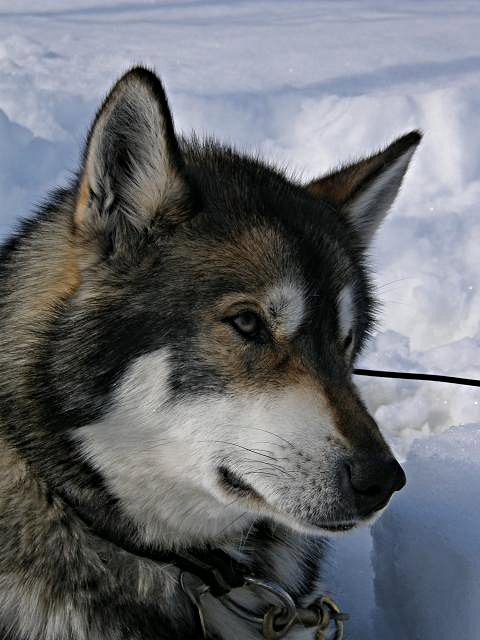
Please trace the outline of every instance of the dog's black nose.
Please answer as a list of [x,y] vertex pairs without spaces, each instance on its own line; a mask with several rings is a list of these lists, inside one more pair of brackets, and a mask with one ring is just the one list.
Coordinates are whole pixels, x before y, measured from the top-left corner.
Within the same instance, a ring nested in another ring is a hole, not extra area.
[[361,516],[366,516],[384,507],[388,502],[393,493],[402,489],[406,483],[406,477],[402,468],[395,458],[390,457],[380,461],[365,460],[353,461],[347,465],[347,471],[354,494],[356,506]]

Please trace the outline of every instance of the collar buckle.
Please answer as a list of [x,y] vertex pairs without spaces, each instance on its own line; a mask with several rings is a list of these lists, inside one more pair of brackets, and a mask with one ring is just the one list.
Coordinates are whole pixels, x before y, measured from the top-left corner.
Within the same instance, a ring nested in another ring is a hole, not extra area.
[[[192,575],[188,569],[180,573],[180,586],[193,605],[198,617],[202,639],[207,640],[208,636],[202,606],[202,598],[208,593],[219,600],[225,607],[241,618],[261,627],[264,640],[280,640],[285,637],[294,625],[298,624],[308,628],[316,628],[315,640],[326,640],[329,629],[334,632],[333,640],[342,640],[344,636],[343,622],[348,619],[348,615],[342,613],[334,600],[328,596],[324,595],[318,598],[310,607],[304,608],[297,607],[293,599],[287,591],[277,583],[248,576],[242,576],[237,585],[265,591],[269,595],[270,604],[263,616],[251,611],[235,601],[230,595],[230,591],[238,587],[230,585],[228,589],[222,589],[222,583],[217,579],[212,581],[212,571],[209,572],[210,584],[206,584],[200,575]],[[211,566],[204,565],[202,569],[211,568]],[[271,597],[277,602],[271,604]],[[227,586],[228,581],[223,580]]]

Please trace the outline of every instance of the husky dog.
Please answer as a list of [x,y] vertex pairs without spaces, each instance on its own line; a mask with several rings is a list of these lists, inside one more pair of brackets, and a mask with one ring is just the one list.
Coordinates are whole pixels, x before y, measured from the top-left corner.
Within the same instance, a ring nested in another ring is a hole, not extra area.
[[[304,611],[317,599],[320,587],[324,536],[370,522],[405,483],[405,476],[352,383],[352,366],[372,327],[375,306],[365,256],[374,233],[393,202],[421,135],[412,131],[379,152],[303,186],[272,167],[211,140],[178,139],[160,79],[149,70],[137,66],[118,81],[99,110],[91,128],[78,175],[71,187],[60,191],[4,245],[0,259],[0,632],[1,640],[185,640],[204,637],[227,640],[271,637],[313,639],[316,629],[296,624],[270,635],[257,620],[278,601],[256,580],[279,589]],[[238,567],[255,582],[231,584]],[[207,575],[231,586],[215,591]]]

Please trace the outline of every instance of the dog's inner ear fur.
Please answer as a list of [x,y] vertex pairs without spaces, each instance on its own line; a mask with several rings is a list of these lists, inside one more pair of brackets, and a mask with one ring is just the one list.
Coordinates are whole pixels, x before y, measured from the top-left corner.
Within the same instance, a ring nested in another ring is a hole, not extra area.
[[339,212],[347,217],[359,233],[362,242],[367,245],[382,221],[396,197],[412,156],[421,139],[421,134],[415,130],[395,141],[382,151],[344,167],[308,184],[307,189],[313,194],[335,206]]
[[116,83],[97,114],[88,138],[75,216],[75,224],[87,238],[93,237],[113,252],[131,247],[139,237],[158,225],[172,226],[188,218],[191,212],[190,190],[184,171],[182,158],[167,101],[160,81],[154,73],[140,67],[128,72]]

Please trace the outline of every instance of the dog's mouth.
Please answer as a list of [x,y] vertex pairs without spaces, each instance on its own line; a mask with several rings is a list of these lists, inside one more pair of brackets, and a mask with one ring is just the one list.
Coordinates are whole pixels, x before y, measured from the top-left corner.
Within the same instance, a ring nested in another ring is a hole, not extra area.
[[255,489],[236,474],[225,466],[220,466],[218,469],[218,475],[220,484],[224,491],[236,496],[253,499],[264,502],[264,499],[255,490]]
[[[230,495],[245,499],[254,500],[257,504],[261,502],[265,508],[269,506],[261,495],[250,485],[234,472],[225,466],[220,466],[217,471],[219,483],[223,491]],[[336,533],[346,532],[356,527],[358,523],[354,521],[336,523],[332,522],[325,524],[323,522],[314,524],[305,522],[302,523],[305,527],[322,530],[327,532]],[[271,511],[271,507],[267,510]]]
[[356,527],[357,523],[355,522],[350,522],[352,523],[332,524],[327,525],[323,524],[320,527],[320,528],[332,533],[336,533],[345,532],[349,531]]

